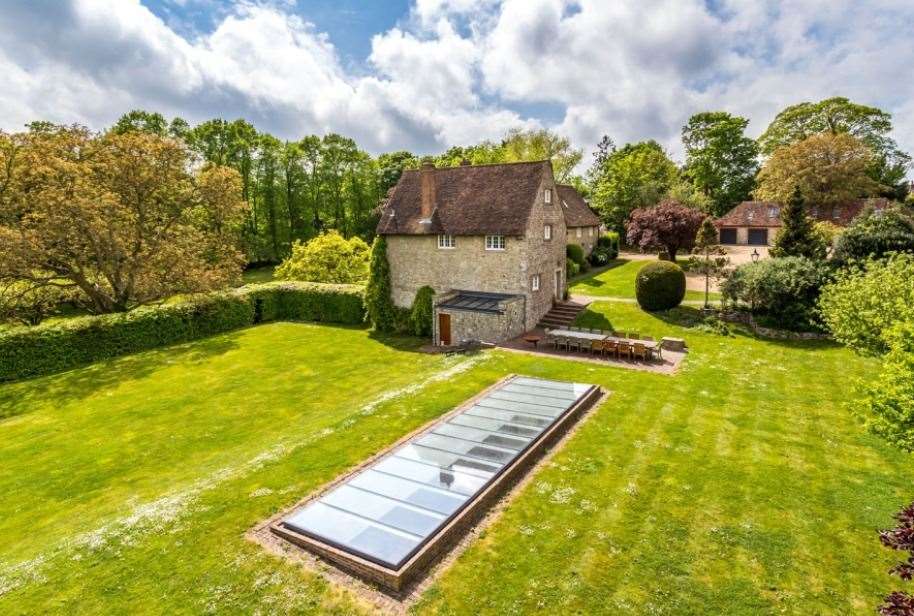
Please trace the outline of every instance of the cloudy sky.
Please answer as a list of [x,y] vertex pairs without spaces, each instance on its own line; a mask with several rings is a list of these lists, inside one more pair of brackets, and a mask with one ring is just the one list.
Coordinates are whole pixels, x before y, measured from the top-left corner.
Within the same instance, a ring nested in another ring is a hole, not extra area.
[[333,131],[349,135],[372,153],[398,149],[427,153],[502,135],[509,127],[549,126],[589,152],[604,133],[620,143],[654,137],[681,158],[680,128],[692,112],[723,109],[750,118],[753,137],[787,104],[839,95],[886,109],[894,115],[896,140],[908,151],[914,150],[914,47],[911,43],[913,0],[799,0],[782,2],[754,0],[254,0],[233,3],[214,0],[2,0],[0,12],[0,129],[17,130],[34,118],[104,128],[130,108],[144,108],[196,122],[215,117],[248,119],[261,129],[289,139]]

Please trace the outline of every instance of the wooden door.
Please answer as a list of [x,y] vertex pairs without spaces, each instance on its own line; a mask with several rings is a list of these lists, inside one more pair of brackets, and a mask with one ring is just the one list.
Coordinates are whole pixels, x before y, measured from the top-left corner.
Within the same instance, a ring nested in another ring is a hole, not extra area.
[[733,228],[722,228],[720,231],[720,244],[731,245],[737,244],[737,229]]
[[441,345],[447,346],[451,345],[451,320],[449,314],[439,313],[438,320],[439,340]]

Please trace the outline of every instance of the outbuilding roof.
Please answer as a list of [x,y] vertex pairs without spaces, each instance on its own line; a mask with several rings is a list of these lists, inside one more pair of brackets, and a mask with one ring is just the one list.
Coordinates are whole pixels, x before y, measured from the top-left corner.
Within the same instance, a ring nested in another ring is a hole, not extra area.
[[[715,224],[719,227],[780,227],[780,205],[774,202],[754,201],[746,201],[737,205],[728,213],[717,219]],[[856,200],[843,205],[825,206],[814,206],[807,208],[807,212],[810,217],[818,221],[828,221],[840,226],[847,226],[867,205],[871,205],[877,210],[885,209],[890,201],[884,198]]]
[[525,233],[529,217],[537,197],[537,192],[544,178],[551,176],[551,163],[547,161],[464,166],[431,169],[435,196],[430,223],[421,222],[422,191],[421,178],[422,170],[405,170],[382,210],[377,232],[383,235],[418,235],[431,234],[476,235],[497,234],[519,236]]
[[600,218],[591,210],[584,199],[580,194],[573,186],[561,184],[557,184],[556,187],[560,204],[565,218],[566,227],[584,227],[599,226],[601,222]]

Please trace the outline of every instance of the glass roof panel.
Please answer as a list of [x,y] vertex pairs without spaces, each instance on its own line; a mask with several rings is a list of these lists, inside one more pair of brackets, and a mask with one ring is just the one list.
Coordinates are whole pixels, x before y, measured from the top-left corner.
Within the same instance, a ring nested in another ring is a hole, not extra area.
[[502,469],[525,451],[559,418],[575,405],[592,386],[526,377],[513,377],[464,410],[443,419],[316,499],[293,512],[281,523],[290,529],[396,570],[493,481],[497,479]]

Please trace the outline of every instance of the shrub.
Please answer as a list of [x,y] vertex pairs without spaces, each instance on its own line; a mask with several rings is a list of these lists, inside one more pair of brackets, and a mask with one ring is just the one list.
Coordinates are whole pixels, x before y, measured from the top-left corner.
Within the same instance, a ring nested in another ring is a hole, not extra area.
[[909,213],[899,206],[894,206],[882,211],[876,211],[868,207],[855,220],[837,239],[834,246],[833,259],[840,265],[845,265],[855,260],[864,260],[872,257],[879,258],[891,252],[914,252],[914,220]]
[[686,280],[683,270],[674,263],[666,261],[652,262],[641,268],[636,278],[636,295],[638,303],[644,310],[651,311],[667,310],[678,306],[685,296]]
[[578,275],[580,271],[580,268],[578,264],[570,258],[566,258],[566,279],[570,279]]
[[422,286],[417,293],[412,306],[410,318],[411,332],[417,336],[424,337],[428,337],[432,335],[433,323],[433,314],[434,290],[428,286]]
[[862,397],[854,402],[853,408],[856,414],[861,417],[868,430],[880,436],[893,445],[907,452],[914,452],[914,321],[906,321],[895,326],[885,335],[889,351],[884,357],[881,370],[877,377],[866,382],[862,389]]
[[316,237],[305,243],[297,241],[292,245],[292,254],[276,268],[274,276],[279,280],[295,280],[315,282],[344,284],[361,283],[365,281],[368,273],[369,246],[357,236],[347,240],[334,230]]
[[595,266],[600,266],[605,265],[615,258],[610,248],[602,247],[597,246],[592,252],[589,257],[590,263]]
[[914,255],[901,254],[892,256],[886,261],[871,260],[862,265],[839,272],[834,282],[823,289],[819,303],[819,308],[824,322],[837,340],[864,355],[880,355],[888,351],[888,340],[884,337],[896,324],[907,321],[914,322]]
[[754,314],[764,316],[775,326],[796,329],[817,328],[816,305],[822,287],[830,280],[831,272],[825,264],[800,257],[775,258],[742,265],[729,274],[720,287],[726,303],[747,305]]
[[597,247],[606,250],[610,260],[616,259],[618,256],[620,248],[620,234],[614,231],[609,231],[599,236],[597,240]]
[[582,246],[572,243],[567,245],[566,252],[567,257],[576,263],[580,268],[584,266],[585,262],[585,255]]
[[58,323],[16,328],[0,333],[0,382],[48,374],[127,354],[198,339],[248,326],[254,323],[276,320],[310,320],[339,323],[358,324],[364,319],[361,287],[344,285],[326,285],[310,283],[273,283],[244,287],[235,291],[192,296],[186,301],[155,306],[144,306],[129,312],[69,319]]
[[396,316],[391,296],[390,266],[387,257],[387,248],[385,236],[377,236],[372,246],[368,281],[365,292],[365,300],[366,318],[378,331],[394,331],[396,324]]

